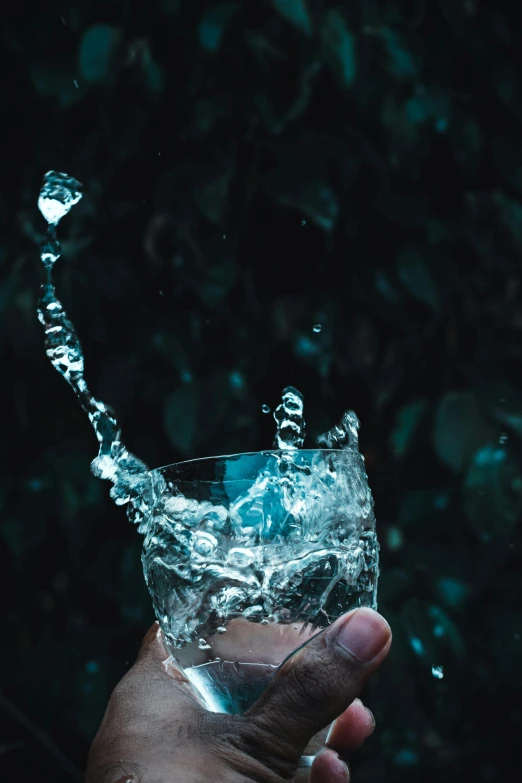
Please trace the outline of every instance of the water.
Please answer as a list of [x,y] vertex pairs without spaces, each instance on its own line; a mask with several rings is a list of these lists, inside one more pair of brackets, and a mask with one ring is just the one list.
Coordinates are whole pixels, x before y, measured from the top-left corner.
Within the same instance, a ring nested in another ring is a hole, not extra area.
[[94,397],[89,390],[84,375],[84,356],[79,338],[60,301],[57,297],[53,281],[54,265],[61,255],[61,247],[57,237],[56,229],[60,221],[81,198],[81,183],[65,174],[52,171],[45,174],[37,205],[49,225],[42,240],[40,256],[46,272],[38,305],[38,318],[44,328],[46,354],[54,367],[70,385],[93,426],[99,445],[98,455],[90,465],[94,476],[112,481],[111,497],[117,505],[129,504],[129,517],[140,526],[146,524],[146,513],[152,502],[152,489],[148,466],[129,452],[123,443],[121,430],[114,412],[109,406]]
[[292,386],[286,387],[274,414],[276,425],[274,450],[198,461],[153,471],[126,448],[115,412],[91,393],[85,379],[84,357],[80,340],[56,294],[52,270],[61,254],[57,225],[82,198],[80,183],[66,174],[50,171],[45,176],[37,205],[49,225],[41,243],[41,258],[45,272],[37,314],[45,330],[45,354],[70,386],[92,425],[100,448],[90,467],[94,475],[112,483],[110,494],[116,505],[126,506],[128,516],[145,536],[142,560],[146,581],[170,651],[198,689],[210,709],[241,713],[258,697],[281,662],[309,638],[346,611],[358,605],[376,606],[378,551],[371,495],[358,446],[358,419],[352,411],[345,412],[340,423],[317,439],[322,450],[305,450],[304,396]]
[[274,442],[274,447],[280,449],[294,449],[301,448],[304,443],[306,429],[303,414],[304,399],[302,394],[298,390],[290,386],[283,390],[282,401],[275,411],[274,416],[277,426],[276,434]]
[[339,424],[317,437],[317,443],[321,448],[332,449],[351,449],[358,450],[358,432],[360,425],[358,418],[353,411],[346,411],[343,415]]

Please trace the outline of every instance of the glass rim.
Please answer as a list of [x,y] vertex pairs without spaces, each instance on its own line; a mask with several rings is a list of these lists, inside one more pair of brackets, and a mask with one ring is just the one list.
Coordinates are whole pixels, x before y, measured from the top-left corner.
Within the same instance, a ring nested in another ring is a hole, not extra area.
[[207,461],[220,459],[227,460],[237,457],[245,456],[276,455],[288,452],[292,453],[296,452],[301,453],[307,452],[339,454],[344,453],[349,453],[358,455],[362,457],[361,451],[348,447],[341,449],[324,449],[320,448],[298,449],[266,449],[258,451],[241,452],[222,455],[212,455],[204,457],[199,457],[167,464],[149,470],[149,474],[160,473],[168,468],[174,468],[184,466],[188,466],[197,463],[202,463]]

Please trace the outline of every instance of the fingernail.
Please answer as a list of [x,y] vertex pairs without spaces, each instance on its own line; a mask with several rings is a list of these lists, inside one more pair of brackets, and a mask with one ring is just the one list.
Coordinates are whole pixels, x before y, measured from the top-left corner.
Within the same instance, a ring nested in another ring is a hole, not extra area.
[[351,653],[354,657],[362,663],[369,663],[385,647],[391,635],[391,630],[387,622],[376,612],[368,608],[360,608],[353,613],[344,623],[339,630],[337,637],[338,643]]
[[349,782],[351,777],[350,773],[350,769],[347,763],[342,760],[339,755],[340,754],[336,754],[339,762],[340,767],[340,771],[344,776],[344,780],[348,782],[348,780]]

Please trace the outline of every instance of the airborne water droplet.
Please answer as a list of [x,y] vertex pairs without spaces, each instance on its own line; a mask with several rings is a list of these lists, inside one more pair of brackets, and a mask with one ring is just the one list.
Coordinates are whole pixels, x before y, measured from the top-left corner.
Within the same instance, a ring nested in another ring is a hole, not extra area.
[[211,649],[211,645],[207,644],[206,639],[200,638],[198,642],[198,649],[202,650],[206,650]]
[[322,324],[318,323],[313,326],[313,332],[315,333],[319,333],[321,332],[323,327]]
[[442,666],[433,665],[432,668],[432,675],[437,679],[443,679],[444,675],[443,668]]
[[349,449],[358,450],[358,432],[360,425],[358,418],[353,411],[346,411],[341,418],[341,422],[330,430],[318,436],[317,443],[320,447],[328,449]]
[[264,414],[266,414],[270,413],[270,408],[267,404],[263,404],[261,409]]
[[42,185],[38,201],[38,208],[47,222],[52,225],[57,225],[60,221],[82,197],[81,190],[82,186],[80,182],[64,173],[53,171],[49,171],[44,176]]

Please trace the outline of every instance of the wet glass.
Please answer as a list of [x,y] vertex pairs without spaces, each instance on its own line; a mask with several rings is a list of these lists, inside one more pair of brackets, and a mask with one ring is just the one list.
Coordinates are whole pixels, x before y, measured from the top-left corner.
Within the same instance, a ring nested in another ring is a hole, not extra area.
[[372,501],[362,457],[357,450],[304,449],[268,451],[207,458],[170,465],[153,471],[154,501],[150,510],[142,558],[146,580],[170,653],[198,691],[209,711],[241,713],[253,705],[284,660],[342,614],[358,606],[376,606],[378,551]]

